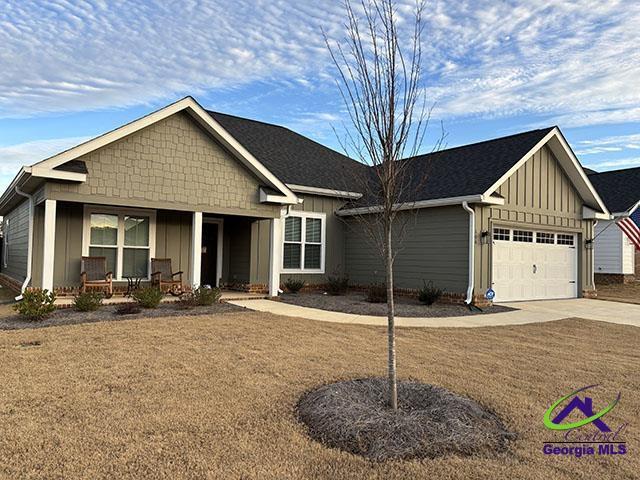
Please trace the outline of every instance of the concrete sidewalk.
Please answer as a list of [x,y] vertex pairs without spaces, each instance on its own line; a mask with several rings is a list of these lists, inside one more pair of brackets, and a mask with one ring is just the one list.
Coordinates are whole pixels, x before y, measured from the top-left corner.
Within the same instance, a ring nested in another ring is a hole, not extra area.
[[[507,312],[453,317],[423,318],[396,317],[396,325],[402,327],[479,327],[517,325],[558,320],[571,317],[575,317],[614,323],[631,325],[640,327],[640,305],[629,304],[588,299],[573,299],[569,300],[556,300],[506,303],[502,304],[519,310]],[[250,309],[285,316],[329,322],[385,326],[387,322],[386,317],[341,313],[293,305],[282,302],[267,300],[229,301],[229,303]]]

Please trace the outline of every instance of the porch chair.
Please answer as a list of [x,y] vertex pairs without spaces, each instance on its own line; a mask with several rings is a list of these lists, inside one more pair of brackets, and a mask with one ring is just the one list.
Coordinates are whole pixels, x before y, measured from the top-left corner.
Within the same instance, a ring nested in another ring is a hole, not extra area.
[[151,268],[152,272],[151,277],[152,281],[152,285],[159,287],[161,291],[166,291],[172,295],[177,296],[182,295],[183,291],[182,278],[183,271],[172,272],[171,262],[171,258],[151,258]]
[[97,288],[106,291],[106,298],[111,298],[113,295],[113,284],[112,277],[113,275],[111,271],[107,272],[107,266],[106,257],[97,257],[83,256],[81,259],[81,292],[85,293],[88,288]]

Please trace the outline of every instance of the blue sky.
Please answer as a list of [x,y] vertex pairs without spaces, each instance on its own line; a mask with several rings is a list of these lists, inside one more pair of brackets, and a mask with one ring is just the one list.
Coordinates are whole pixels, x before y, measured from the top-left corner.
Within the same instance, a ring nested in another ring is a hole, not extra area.
[[[321,36],[322,27],[334,38],[343,35],[343,14],[339,3],[332,0],[235,0],[129,1],[117,0],[0,0],[0,189],[6,186],[18,169],[138,117],[189,94],[207,108],[284,125],[338,149],[334,128],[340,130],[347,118],[335,85],[333,68]],[[434,105],[432,138],[438,135],[441,120],[447,133],[447,147],[550,125],[559,124],[584,165],[600,170],[640,166],[640,2],[594,1],[459,0],[429,2],[424,40],[425,93]],[[412,2],[399,5],[403,13]],[[430,151],[433,145],[427,142],[423,150]]]

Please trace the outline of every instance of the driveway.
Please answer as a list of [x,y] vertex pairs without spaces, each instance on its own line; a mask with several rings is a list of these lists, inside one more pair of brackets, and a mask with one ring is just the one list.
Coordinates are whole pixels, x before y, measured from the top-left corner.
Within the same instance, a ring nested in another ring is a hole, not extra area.
[[[640,327],[640,305],[588,299],[572,299],[568,300],[555,300],[505,303],[504,305],[518,309],[508,312],[459,317],[431,318],[418,318],[396,317],[396,325],[402,327],[477,327],[515,325],[545,322],[574,317],[635,326]],[[298,306],[270,300],[242,300],[228,302],[252,310],[272,313],[279,315],[329,322],[386,326],[386,317],[342,313]]]

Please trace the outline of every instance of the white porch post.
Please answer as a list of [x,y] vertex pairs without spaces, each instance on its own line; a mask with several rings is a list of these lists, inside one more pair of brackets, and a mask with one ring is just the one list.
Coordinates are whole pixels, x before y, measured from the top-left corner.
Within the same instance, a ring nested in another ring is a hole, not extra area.
[[193,212],[192,223],[191,249],[190,282],[193,287],[196,288],[200,286],[201,276],[201,263],[202,241],[202,234],[203,212]]
[[44,215],[44,228],[43,251],[42,278],[42,289],[53,291],[54,260],[55,244],[56,214],[56,200],[47,199],[44,203],[45,210]]
[[270,229],[270,257],[269,280],[269,295],[273,297],[278,296],[280,284],[280,273],[282,262],[282,218],[275,218],[271,220]]

